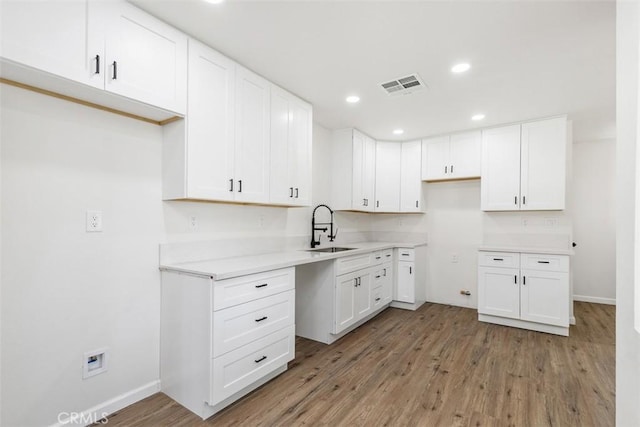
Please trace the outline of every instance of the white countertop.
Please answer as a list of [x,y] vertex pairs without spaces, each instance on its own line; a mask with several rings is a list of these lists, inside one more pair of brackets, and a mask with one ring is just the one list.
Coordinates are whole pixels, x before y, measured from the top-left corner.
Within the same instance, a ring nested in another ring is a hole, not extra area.
[[575,252],[571,249],[552,248],[538,247],[525,247],[511,246],[489,245],[483,245],[478,248],[479,251],[498,252],[530,253],[537,254],[562,255],[574,255]]
[[198,275],[209,276],[215,280],[219,280],[256,273],[299,265],[336,259],[336,258],[392,248],[413,248],[426,245],[426,242],[408,243],[374,242],[361,242],[338,246],[353,248],[353,250],[331,253],[310,251],[306,249],[261,254],[257,255],[233,257],[190,262],[160,264],[160,269]]

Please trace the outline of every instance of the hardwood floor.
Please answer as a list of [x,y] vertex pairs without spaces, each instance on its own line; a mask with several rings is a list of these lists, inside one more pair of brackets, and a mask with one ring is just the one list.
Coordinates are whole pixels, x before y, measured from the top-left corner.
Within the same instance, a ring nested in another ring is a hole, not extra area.
[[415,312],[389,308],[374,319],[330,346],[299,338],[296,343],[296,359],[290,363],[288,371],[206,421],[201,420],[160,392],[109,417],[108,426],[296,426],[300,425],[369,426],[613,426],[615,418],[615,307],[577,302],[574,311],[579,324],[571,327],[569,338],[477,322],[477,310],[428,303]]

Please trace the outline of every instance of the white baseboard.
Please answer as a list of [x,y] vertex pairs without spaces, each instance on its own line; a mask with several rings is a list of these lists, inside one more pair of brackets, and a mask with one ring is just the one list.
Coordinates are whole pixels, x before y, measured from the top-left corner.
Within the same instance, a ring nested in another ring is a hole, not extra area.
[[71,425],[86,426],[98,422],[103,418],[128,406],[160,391],[160,379],[149,383],[138,388],[122,394],[100,404],[81,412],[76,412],[61,413],[57,422],[50,427],[70,426]]
[[574,295],[573,297],[574,301],[578,301],[585,302],[601,304],[614,305],[616,305],[616,301],[615,298],[607,298],[595,297],[580,295]]

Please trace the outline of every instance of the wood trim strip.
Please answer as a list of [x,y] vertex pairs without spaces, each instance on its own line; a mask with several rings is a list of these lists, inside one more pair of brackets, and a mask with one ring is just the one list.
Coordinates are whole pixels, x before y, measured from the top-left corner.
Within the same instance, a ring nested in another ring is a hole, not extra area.
[[0,77],[0,83],[5,84],[23,89],[49,96],[92,108],[119,115],[133,119],[160,126],[182,119],[180,117],[176,116],[160,121],[151,119],[134,114],[97,104],[55,92]]

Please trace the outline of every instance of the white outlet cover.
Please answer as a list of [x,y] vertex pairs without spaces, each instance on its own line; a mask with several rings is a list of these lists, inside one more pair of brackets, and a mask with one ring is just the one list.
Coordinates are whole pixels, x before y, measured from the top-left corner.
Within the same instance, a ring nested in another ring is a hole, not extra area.
[[102,232],[103,225],[102,222],[102,212],[97,210],[86,210],[86,232]]

